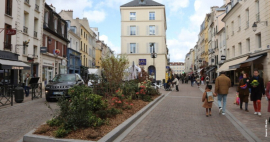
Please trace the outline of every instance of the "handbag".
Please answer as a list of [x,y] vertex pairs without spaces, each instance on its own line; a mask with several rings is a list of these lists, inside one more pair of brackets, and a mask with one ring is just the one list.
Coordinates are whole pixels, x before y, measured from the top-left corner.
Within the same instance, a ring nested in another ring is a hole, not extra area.
[[214,97],[212,92],[207,92],[207,99],[208,103],[214,102]]

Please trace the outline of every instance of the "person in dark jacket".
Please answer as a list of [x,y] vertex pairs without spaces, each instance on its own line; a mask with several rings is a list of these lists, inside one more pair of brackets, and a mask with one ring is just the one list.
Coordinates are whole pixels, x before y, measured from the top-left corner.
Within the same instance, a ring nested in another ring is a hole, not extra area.
[[190,76],[191,84],[192,88],[195,80],[195,77],[193,73],[191,77]]
[[[265,95],[265,90],[263,77],[262,79],[259,75],[259,74],[258,70],[254,70],[254,75],[250,80],[248,84],[251,89],[251,101],[253,101],[253,104],[255,112],[254,114],[257,115],[261,116],[261,103],[262,95]],[[256,80],[260,83],[259,84],[258,86],[253,86],[250,84],[254,81],[252,80]]]
[[248,112],[249,112],[248,109],[249,93],[249,89],[247,84],[249,83],[249,78],[247,78],[247,74],[245,72],[243,75],[243,78],[240,80],[237,90],[240,100],[240,107],[241,111],[243,109],[242,107],[244,101],[245,103],[245,111]]

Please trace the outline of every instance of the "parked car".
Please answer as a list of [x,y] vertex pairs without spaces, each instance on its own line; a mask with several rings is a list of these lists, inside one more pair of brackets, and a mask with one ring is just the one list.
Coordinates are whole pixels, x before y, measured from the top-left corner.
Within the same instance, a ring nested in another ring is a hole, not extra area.
[[93,87],[93,85],[97,85],[101,83],[100,78],[99,76],[95,74],[91,74],[90,77],[89,81],[88,82],[88,87]]
[[48,83],[45,88],[46,99],[48,102],[52,100],[52,99],[56,99],[62,97],[60,96],[66,95],[64,96],[68,98],[70,97],[68,94],[68,90],[73,87],[79,85],[84,85],[84,82],[82,78],[79,74],[59,74],[52,78],[54,79],[49,81],[49,85]]

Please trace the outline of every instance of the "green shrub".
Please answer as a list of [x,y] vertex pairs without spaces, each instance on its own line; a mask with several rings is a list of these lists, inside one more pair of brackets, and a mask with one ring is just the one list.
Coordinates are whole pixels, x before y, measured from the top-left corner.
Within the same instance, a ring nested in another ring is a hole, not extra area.
[[146,102],[151,102],[152,101],[152,97],[149,95],[144,95],[143,97],[142,95],[142,100]]
[[67,136],[70,131],[65,129],[62,127],[60,127],[60,129],[59,127],[57,131],[55,131],[55,137],[58,138],[62,138],[66,136]]
[[105,122],[106,121],[92,114],[89,114],[88,117],[89,126],[98,127],[104,124]]
[[61,125],[61,121],[59,119],[55,118],[52,119],[47,121],[46,123],[51,127],[56,126],[60,126]]

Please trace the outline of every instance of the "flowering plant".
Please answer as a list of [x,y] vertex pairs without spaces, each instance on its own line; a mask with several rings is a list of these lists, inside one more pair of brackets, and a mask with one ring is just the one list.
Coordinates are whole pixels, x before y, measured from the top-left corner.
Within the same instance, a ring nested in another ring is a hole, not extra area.
[[249,84],[256,87],[260,84],[259,83],[258,80],[254,80]]

